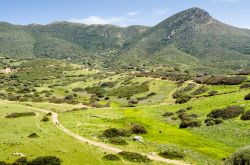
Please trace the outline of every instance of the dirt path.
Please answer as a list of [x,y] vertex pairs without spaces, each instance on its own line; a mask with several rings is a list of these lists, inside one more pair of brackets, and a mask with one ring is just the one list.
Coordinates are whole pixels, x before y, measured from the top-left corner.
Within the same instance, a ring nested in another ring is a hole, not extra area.
[[[58,118],[58,114],[49,110],[37,108],[31,107],[26,107],[29,109],[45,113],[51,113],[52,115],[51,117],[53,122],[56,126],[58,128],[62,131],[74,138],[82,142],[84,142],[97,147],[114,152],[114,153],[118,153],[123,151],[123,150],[103,143],[90,140],[72,132],[66,128],[61,124],[60,123]],[[145,155],[152,160],[164,162],[168,164],[183,165],[189,165],[189,164],[182,161],[176,160],[167,159],[157,156],[159,155],[153,154],[142,154]]]

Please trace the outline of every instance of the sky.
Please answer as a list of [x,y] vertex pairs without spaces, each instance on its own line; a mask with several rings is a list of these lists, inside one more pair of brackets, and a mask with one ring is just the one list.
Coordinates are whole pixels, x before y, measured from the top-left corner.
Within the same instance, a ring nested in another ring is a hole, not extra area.
[[225,23],[242,28],[250,28],[250,0],[0,0],[0,22],[7,22],[21,25],[25,25],[33,23],[42,24],[48,24],[57,21],[65,21],[89,24],[112,24],[120,26],[139,25],[153,26],[174,14],[186,9],[193,7],[198,7],[207,11],[215,18]]

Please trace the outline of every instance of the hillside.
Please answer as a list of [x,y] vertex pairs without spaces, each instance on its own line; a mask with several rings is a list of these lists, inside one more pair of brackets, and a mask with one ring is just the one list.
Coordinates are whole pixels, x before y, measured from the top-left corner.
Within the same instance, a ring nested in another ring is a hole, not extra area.
[[88,25],[65,22],[56,22],[46,25],[38,25],[34,24],[26,26],[19,26],[6,23],[0,23],[0,55],[10,57],[22,59],[33,58],[45,58],[66,59],[75,62],[93,67],[101,67],[113,69],[128,68],[149,68],[161,65],[166,66],[176,66],[181,68],[203,72],[221,73],[250,67],[250,30],[245,29],[241,29],[227,25],[211,17],[208,12],[198,8],[191,8],[174,15],[152,27],[138,26],[132,26],[124,28],[111,25]]

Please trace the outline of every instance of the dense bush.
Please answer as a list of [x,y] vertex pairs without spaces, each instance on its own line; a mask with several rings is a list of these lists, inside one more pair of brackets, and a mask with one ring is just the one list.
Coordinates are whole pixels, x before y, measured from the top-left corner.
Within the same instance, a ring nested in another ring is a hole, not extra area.
[[39,137],[36,133],[32,133],[27,137],[32,138],[38,138]]
[[250,100],[250,93],[248,93],[245,97],[244,99],[246,100]]
[[221,109],[216,109],[211,111],[207,116],[207,117],[216,118],[221,118],[225,120],[225,119],[229,119],[238,117],[240,114],[244,113],[244,107],[238,106],[228,106],[228,107]]
[[205,93],[210,89],[206,88],[208,87],[202,86],[200,87],[191,94],[195,95],[199,95]]
[[58,158],[54,156],[46,156],[42,157],[38,157],[30,161],[28,161],[26,157],[22,157],[17,159],[14,163],[6,163],[2,161],[0,161],[0,165],[60,165],[62,161]]
[[127,145],[128,144],[127,141],[120,137],[111,137],[113,138],[109,138],[109,142],[112,144],[119,145]]
[[5,118],[16,118],[21,117],[32,116],[36,116],[36,113],[32,112],[21,112],[19,113],[15,112],[10,114],[9,113],[6,117],[5,115]]
[[78,87],[73,89],[72,90],[72,91],[77,92],[82,92],[86,91],[82,88]]
[[206,125],[207,126],[211,126],[220,124],[224,122],[223,119],[219,118],[214,118],[208,117],[208,119],[207,117],[205,121]]
[[185,154],[181,151],[174,149],[169,149],[167,150],[166,150],[159,152],[159,155],[165,158],[170,159],[181,159],[185,157]]
[[210,96],[214,96],[218,94],[218,91],[209,91],[208,94]]
[[192,99],[191,98],[191,97],[187,95],[183,95],[185,96],[182,96],[176,99],[175,103],[178,104],[182,104],[187,102]]
[[250,88],[250,84],[248,83],[249,84],[244,84],[240,86],[240,89],[243,89]]
[[50,119],[46,116],[43,116],[42,120],[41,118],[41,121],[46,122],[50,121],[48,120]]
[[250,120],[250,110],[246,111],[246,112],[242,114],[241,119],[242,120]]
[[227,165],[250,165],[250,146],[245,146],[247,147],[243,147],[241,148],[237,151],[227,158],[224,164]]
[[247,80],[247,77],[245,76],[236,76],[232,77],[222,76],[213,76],[206,78],[200,83],[211,85],[237,85],[242,83]]
[[111,161],[119,161],[120,159],[120,157],[114,154],[108,154],[104,156],[103,155],[103,159]]
[[131,152],[130,152],[123,151],[118,154],[120,155],[125,159],[129,161],[134,162],[145,163],[150,161],[151,160],[147,157],[137,153]]
[[107,138],[119,137],[119,136],[123,137],[127,137],[130,136],[131,133],[129,133],[131,132],[124,129],[108,128],[110,129],[107,129],[104,131],[102,135]]
[[131,133],[136,134],[146,134],[147,132],[147,131],[144,126],[136,124],[134,125],[133,125],[131,129]]
[[174,113],[172,112],[165,112],[165,113],[161,115],[164,117],[169,117],[174,115]]
[[182,120],[180,125],[179,128],[187,128],[200,127],[202,125],[200,121],[192,119],[184,119],[186,120]]
[[52,156],[46,156],[44,157],[39,157],[29,162],[28,165],[59,165],[61,164],[61,160],[59,158]]

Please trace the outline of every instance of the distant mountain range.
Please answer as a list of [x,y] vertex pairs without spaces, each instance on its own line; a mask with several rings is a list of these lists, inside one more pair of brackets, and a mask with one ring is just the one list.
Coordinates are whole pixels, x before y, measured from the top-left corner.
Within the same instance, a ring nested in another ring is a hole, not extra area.
[[208,12],[198,8],[191,8],[174,15],[152,27],[138,26],[120,27],[112,25],[89,25],[65,22],[57,22],[46,25],[31,24],[26,26],[14,25],[7,23],[0,23],[0,56],[6,56],[12,58],[24,59],[37,58],[46,58],[65,59],[91,66],[110,68],[151,68],[155,66],[176,66],[181,68],[207,72],[226,72],[250,67],[250,30],[237,28],[223,23],[211,17]]

